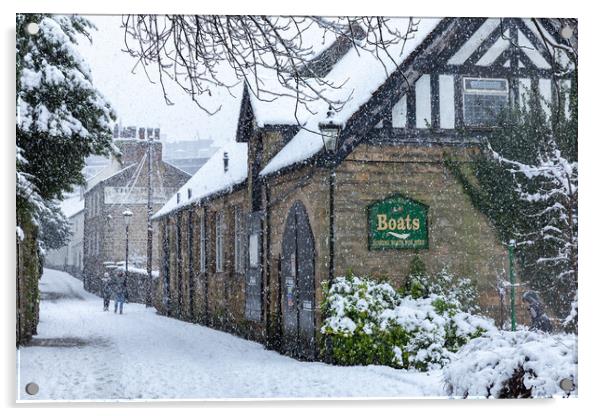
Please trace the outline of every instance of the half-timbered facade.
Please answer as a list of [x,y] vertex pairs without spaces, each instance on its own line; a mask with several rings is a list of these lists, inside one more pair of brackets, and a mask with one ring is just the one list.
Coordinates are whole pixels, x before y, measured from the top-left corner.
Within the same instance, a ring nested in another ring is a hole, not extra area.
[[[398,287],[404,284],[413,257],[420,256],[431,274],[443,269],[472,278],[479,290],[481,307],[494,318],[500,306],[495,279],[506,272],[506,249],[485,217],[474,206],[444,162],[449,158],[468,164],[494,126],[503,107],[520,103],[528,90],[536,90],[547,103],[569,88],[572,70],[568,57],[547,44],[563,44],[552,19],[445,18],[421,20],[418,31],[398,51],[399,60],[388,64],[350,46],[336,43],[316,56],[316,68],[308,68],[308,73],[319,74],[334,83],[347,79],[339,94],[349,98],[333,118],[326,103],[315,103],[313,111],[299,112],[293,99],[262,100],[244,88],[235,141],[217,153],[155,216],[155,227],[161,235],[163,263],[161,283],[156,294],[156,307],[165,313],[251,337],[288,354],[307,359],[317,359],[321,323],[320,308],[324,283],[348,272],[386,279]],[[333,140],[316,133],[328,121],[340,123],[340,132]]]

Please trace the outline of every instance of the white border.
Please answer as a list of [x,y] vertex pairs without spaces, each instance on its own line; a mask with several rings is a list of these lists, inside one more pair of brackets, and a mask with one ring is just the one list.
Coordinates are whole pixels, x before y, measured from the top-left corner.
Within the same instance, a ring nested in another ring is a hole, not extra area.
[[[2,78],[4,82],[1,117],[4,128],[1,196],[10,196],[3,206],[1,263],[4,267],[4,304],[3,322],[4,346],[5,369],[14,369],[17,358],[14,347],[14,235],[14,116],[14,12],[97,13],[107,14],[124,13],[167,13],[244,14],[248,13],[285,14],[435,16],[558,16],[579,18],[580,80],[580,156],[581,160],[580,187],[581,234],[580,243],[580,364],[579,384],[580,398],[575,400],[517,401],[458,401],[406,400],[386,401],[364,400],[327,401],[213,402],[198,403],[182,402],[177,403],[178,413],[202,413],[224,411],[248,414],[312,414],[323,411],[334,414],[390,413],[395,414],[418,412],[471,415],[514,413],[523,410],[553,414],[589,414],[590,409],[597,405],[601,372],[599,355],[600,337],[599,298],[602,293],[599,254],[601,232],[599,218],[600,196],[600,158],[602,153],[600,132],[596,122],[600,119],[598,102],[601,91],[596,79],[600,67],[599,40],[599,11],[585,2],[504,0],[496,2],[432,0],[428,2],[371,2],[363,0],[326,1],[322,0],[284,1],[241,1],[231,0],[182,2],[157,0],[133,1],[119,0],[88,1],[74,0],[15,0],[2,3],[3,39],[3,53]],[[149,404],[140,403],[118,404],[29,404],[24,411],[39,414],[41,407],[48,407],[43,414],[58,414],[81,413],[84,408],[111,407],[110,413],[123,414],[142,413],[146,416],[156,414],[164,415],[166,410],[175,406],[175,401]],[[4,406],[14,407],[16,374],[6,370],[2,386]]]

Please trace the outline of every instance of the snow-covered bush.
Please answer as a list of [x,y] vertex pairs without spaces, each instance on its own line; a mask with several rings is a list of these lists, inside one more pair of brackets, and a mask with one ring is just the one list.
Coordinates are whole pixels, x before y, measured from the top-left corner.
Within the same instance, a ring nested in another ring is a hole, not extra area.
[[358,365],[378,364],[401,368],[412,368],[422,370],[437,368],[448,363],[453,352],[473,338],[487,331],[496,331],[491,320],[461,311],[454,303],[446,302],[443,296],[433,295],[416,298],[401,295],[387,283],[381,283],[365,278],[355,276],[337,277],[330,288],[325,288],[326,297],[322,306],[325,318],[321,331],[325,336],[324,348],[330,348],[329,353],[335,363],[345,365]]
[[431,294],[443,299],[446,303],[451,305],[458,310],[471,313],[478,311],[477,296],[476,288],[469,278],[453,275],[446,268],[434,276],[429,275],[425,272],[411,272],[406,284],[406,292],[414,298],[427,297]]
[[[566,378],[571,379],[576,387],[577,383],[577,337],[573,334],[549,334],[537,332],[521,331],[514,332],[503,331],[489,334],[472,340],[458,351],[453,361],[444,369],[444,378],[450,395],[464,397],[510,398],[533,397],[547,397],[566,394],[560,387],[560,381]],[[571,394],[577,395],[576,388]]]

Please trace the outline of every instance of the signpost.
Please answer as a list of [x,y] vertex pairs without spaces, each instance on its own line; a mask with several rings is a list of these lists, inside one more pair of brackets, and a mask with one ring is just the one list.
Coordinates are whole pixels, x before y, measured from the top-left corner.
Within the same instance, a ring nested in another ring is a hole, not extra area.
[[511,290],[511,330],[516,332],[516,322],[515,299],[515,287],[514,264],[514,256],[515,240],[510,240],[508,245],[509,265],[509,274]]
[[398,194],[380,201],[376,202],[368,207],[369,245],[369,250],[402,249],[428,249],[428,206]]

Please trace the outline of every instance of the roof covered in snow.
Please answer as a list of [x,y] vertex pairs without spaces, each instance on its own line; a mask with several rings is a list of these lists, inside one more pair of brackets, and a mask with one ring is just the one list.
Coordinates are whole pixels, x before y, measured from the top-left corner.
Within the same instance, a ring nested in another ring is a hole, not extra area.
[[[416,48],[433,30],[442,19],[434,18],[424,18],[419,21],[416,31],[409,36],[407,40],[388,47],[389,57],[377,57],[373,51],[360,48],[350,48],[332,68],[324,81],[340,87],[331,89],[327,98],[343,103],[337,112],[334,120],[344,126],[346,121],[364,105],[392,73]],[[317,154],[323,147],[323,141],[319,131],[318,124],[325,121],[329,105],[321,99],[310,103],[311,112],[304,109],[299,110],[295,119],[295,108],[288,105],[287,97],[281,97],[270,103],[259,103],[251,98],[254,113],[258,126],[269,124],[287,124],[300,122],[303,127],[265,167],[260,175],[268,175],[288,166],[305,160]],[[394,25],[404,34],[409,22],[409,18],[392,19]],[[285,105],[277,106],[278,101]],[[264,117],[269,113],[270,117]]]
[[75,215],[83,211],[85,207],[85,200],[78,195],[74,197],[66,199],[61,202],[61,209],[67,218],[73,217]]
[[[244,182],[247,177],[247,143],[242,143],[230,142],[221,148],[184,184],[152,218],[157,219],[174,211],[190,205],[214,194],[219,192],[230,191],[235,186]],[[228,170],[224,170],[224,156],[227,152],[228,158]],[[188,190],[191,189],[191,198],[188,197]],[[178,204],[178,193],[180,196],[180,201]]]

